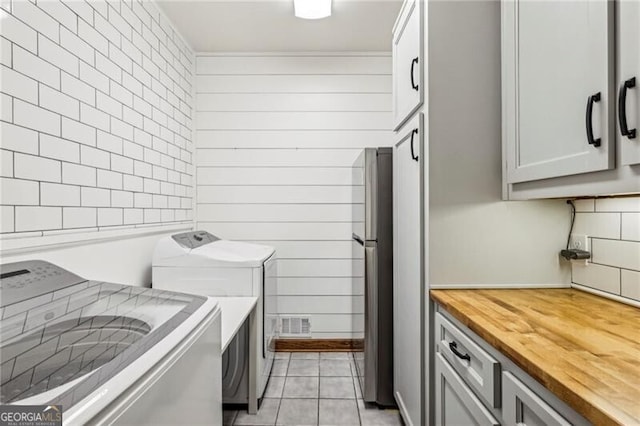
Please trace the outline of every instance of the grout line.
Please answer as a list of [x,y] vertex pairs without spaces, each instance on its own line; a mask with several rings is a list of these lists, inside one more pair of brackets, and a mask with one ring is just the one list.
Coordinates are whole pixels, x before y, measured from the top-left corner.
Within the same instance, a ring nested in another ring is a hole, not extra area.
[[318,381],[318,390],[317,409],[317,418],[316,418],[318,426],[320,423],[320,393],[319,395],[320,389],[320,384]]
[[393,112],[389,110],[227,110],[223,109],[217,110],[202,109],[195,111],[199,113],[209,113],[232,114],[285,114],[310,113],[314,114],[317,113],[324,114],[328,113],[345,114],[355,113],[362,114],[388,114]]
[[[355,168],[351,165],[345,165],[341,166],[337,165],[306,165],[302,164],[288,165],[253,165],[250,163],[246,163],[242,165],[233,166],[219,165],[196,165],[200,169],[235,169],[240,168],[263,169],[288,169],[292,168],[299,169],[344,169],[351,170]],[[364,186],[362,185],[355,185],[351,184],[347,186]]]
[[243,128],[195,128],[194,131],[220,131],[231,132],[251,130],[252,131],[267,131],[290,132],[299,132],[306,131],[310,132],[329,131],[345,131],[368,132],[373,131],[389,133],[389,129],[385,128],[348,128],[344,129],[338,128],[310,128],[304,127],[302,128],[253,128],[249,129]]
[[353,387],[356,406],[357,415],[358,415],[359,424],[362,425],[362,419],[358,403],[358,397],[357,386],[359,386],[359,380],[357,376],[357,368],[355,365],[355,359],[353,353],[351,353],[350,359],[352,371],[352,383]]
[[[196,97],[199,95],[271,95],[275,94],[296,95],[322,95],[326,94],[333,95],[392,95],[392,92],[366,91],[337,91],[333,92],[329,91],[311,92],[302,92],[298,91],[284,92],[276,92],[266,91],[262,92],[240,91],[235,92],[229,91],[204,91],[200,92],[196,92]],[[196,78],[200,76],[197,74]]]
[[627,242],[640,243],[640,241],[635,240],[631,240],[619,238],[615,238],[599,237],[589,237],[593,240],[615,241],[622,242]]
[[222,73],[218,74],[204,73],[197,73],[196,76],[209,77],[241,77],[245,78],[258,77],[282,76],[286,77],[297,76],[305,77],[332,76],[339,77],[352,76],[356,77],[377,76],[391,77],[392,73],[314,73],[310,74],[302,73],[272,73],[264,72],[266,73],[245,74],[241,73],[235,74],[228,74]]
[[609,268],[616,269],[625,270],[633,272],[640,272],[640,270],[633,269],[631,268],[618,266],[614,266],[607,264],[590,261],[589,260],[589,264],[600,266],[608,267]]
[[[210,187],[251,187],[253,188],[270,187],[314,187],[364,187],[364,185],[342,184],[323,184],[305,183],[301,184],[285,183],[251,183],[229,184],[208,184],[198,183],[197,188]],[[254,169],[250,167],[244,167],[248,168]]]

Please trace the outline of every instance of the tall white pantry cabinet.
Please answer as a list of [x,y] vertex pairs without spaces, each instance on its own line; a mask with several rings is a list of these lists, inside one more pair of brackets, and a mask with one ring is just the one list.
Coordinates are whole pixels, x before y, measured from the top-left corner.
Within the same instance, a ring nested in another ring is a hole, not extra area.
[[[401,8],[392,37],[393,61],[393,94],[395,139],[394,152],[394,394],[406,425],[432,425],[436,421],[434,395],[435,351],[433,345],[434,307],[427,294],[431,285],[461,287],[461,280],[473,284],[481,275],[483,282],[505,281],[504,275],[477,264],[476,257],[487,258],[487,254],[475,252],[493,241],[469,241],[458,229],[473,229],[481,225],[491,232],[500,233],[504,226],[517,226],[527,215],[512,213],[508,206],[501,205],[501,183],[500,2],[484,0],[441,1],[437,0],[406,0]],[[455,218],[460,222],[452,228],[445,218]],[[495,247],[494,253],[504,253],[504,247]],[[518,275],[512,267],[508,275]]]
[[425,386],[427,378],[425,364],[425,309],[427,293],[424,276],[424,166],[426,159],[422,105],[425,97],[423,24],[424,18],[422,0],[406,0],[402,6],[394,27],[392,48],[393,60],[393,110],[395,137],[393,156],[393,182],[394,206],[393,213],[394,249],[393,286],[394,302],[393,330],[394,334],[394,395],[404,421],[408,426],[425,424]]

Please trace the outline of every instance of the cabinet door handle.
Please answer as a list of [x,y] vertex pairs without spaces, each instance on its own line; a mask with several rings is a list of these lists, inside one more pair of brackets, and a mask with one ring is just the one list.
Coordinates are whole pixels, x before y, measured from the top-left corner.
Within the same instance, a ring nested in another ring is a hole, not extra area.
[[601,139],[599,138],[595,139],[593,133],[593,121],[592,123],[593,115],[593,106],[595,102],[599,102],[601,99],[601,92],[596,93],[596,94],[589,96],[587,103],[586,114],[586,130],[588,142],[591,145],[598,147],[601,145]]
[[415,83],[414,78],[414,68],[419,62],[419,57],[416,57],[412,60],[410,72],[411,82],[412,88],[417,91],[419,90],[419,85]]
[[458,357],[463,360],[469,361],[470,362],[471,357],[467,354],[463,354],[457,350],[457,343],[453,341],[449,343],[449,347],[452,352]]
[[411,156],[413,160],[418,161],[419,161],[419,156],[417,155],[415,155],[414,148],[414,135],[417,135],[418,133],[418,129],[413,129],[411,133],[410,145],[411,149]]
[[628,89],[636,87],[636,79],[637,78],[633,77],[625,81],[620,88],[618,102],[618,114],[620,128],[622,136],[626,136],[630,139],[634,139],[636,136],[636,129],[629,129],[627,124],[626,103],[626,97]]

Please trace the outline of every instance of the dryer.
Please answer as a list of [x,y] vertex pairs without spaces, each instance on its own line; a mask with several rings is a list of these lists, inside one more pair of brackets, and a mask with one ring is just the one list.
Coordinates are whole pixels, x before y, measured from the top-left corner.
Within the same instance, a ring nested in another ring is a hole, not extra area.
[[[205,231],[191,231],[162,238],[157,244],[154,252],[152,264],[152,288],[169,290],[216,297],[236,297],[249,296],[258,297],[256,308],[256,315],[258,319],[258,331],[255,344],[258,349],[257,365],[255,370],[260,375],[256,379],[256,394],[259,399],[263,396],[269,377],[275,355],[275,340],[278,335],[277,306],[277,266],[275,249],[273,247],[236,241],[225,240]],[[248,363],[249,358],[248,347],[249,332],[246,323],[239,331],[223,355],[223,402],[233,404],[248,404],[249,390]]]

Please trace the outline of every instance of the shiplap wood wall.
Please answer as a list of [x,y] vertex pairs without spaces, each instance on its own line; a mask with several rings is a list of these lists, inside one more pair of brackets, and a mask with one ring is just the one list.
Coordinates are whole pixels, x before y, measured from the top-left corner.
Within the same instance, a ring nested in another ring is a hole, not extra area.
[[199,55],[196,60],[196,114],[197,226],[228,239],[244,240],[275,246],[279,259],[279,310],[282,315],[307,315],[311,316],[313,338],[361,337],[363,332],[363,259],[352,259],[351,240],[353,210],[363,209],[362,172],[351,167],[363,147],[391,146],[393,139],[391,131],[391,59],[388,53],[373,54],[226,55]]

